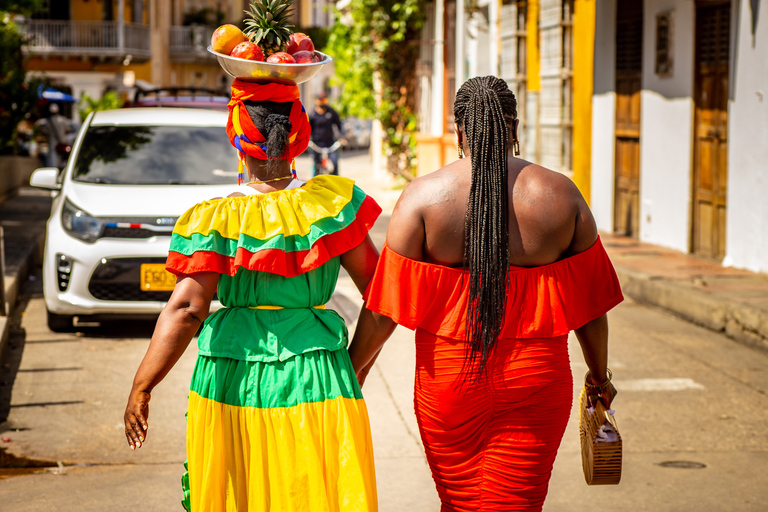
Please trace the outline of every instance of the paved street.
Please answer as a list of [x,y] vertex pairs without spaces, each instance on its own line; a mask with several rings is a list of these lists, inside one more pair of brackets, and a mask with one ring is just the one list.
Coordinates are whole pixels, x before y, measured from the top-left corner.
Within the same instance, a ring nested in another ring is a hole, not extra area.
[[[618,487],[588,487],[582,477],[576,415],[572,417],[558,457],[545,510],[549,512],[592,511],[598,506],[617,511],[764,511],[768,505],[768,427],[768,356],[714,332],[690,324],[663,312],[627,300],[610,314],[612,368],[619,394],[614,405],[625,446],[623,481]],[[152,324],[114,324],[105,328],[87,327],[78,335],[54,334],[47,330],[39,269],[23,290],[0,373],[0,413],[4,416],[10,404],[9,419],[0,429],[11,442],[0,442],[5,466],[22,466],[35,460],[53,467],[43,469],[0,470],[0,502],[3,510],[24,511],[179,510],[179,478],[183,470],[185,401],[195,353],[193,346],[153,395],[148,443],[136,453],[128,449],[123,436],[122,413],[132,376],[145,350]],[[419,441],[412,405],[413,365],[413,333],[399,327],[383,352],[364,389],[372,424],[381,512],[421,511],[438,512],[439,505]],[[352,282],[342,275],[334,302],[345,313],[361,302]],[[577,343],[571,340],[575,401],[585,369]],[[386,213],[372,232],[380,247],[386,230]],[[342,160],[349,174],[366,159],[360,156]],[[382,202],[389,202],[398,193],[385,191]],[[300,161],[300,174],[306,173],[306,161]],[[360,184],[373,176],[360,176]]]

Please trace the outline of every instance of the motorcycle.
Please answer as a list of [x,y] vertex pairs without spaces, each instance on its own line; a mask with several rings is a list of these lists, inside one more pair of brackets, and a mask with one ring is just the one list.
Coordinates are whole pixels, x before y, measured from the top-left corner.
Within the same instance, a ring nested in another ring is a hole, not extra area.
[[320,163],[316,170],[316,175],[327,174],[333,174],[335,169],[334,163],[329,157],[330,154],[338,151],[342,144],[341,140],[337,140],[334,144],[329,147],[319,147],[311,141],[309,143],[309,148],[321,155]]

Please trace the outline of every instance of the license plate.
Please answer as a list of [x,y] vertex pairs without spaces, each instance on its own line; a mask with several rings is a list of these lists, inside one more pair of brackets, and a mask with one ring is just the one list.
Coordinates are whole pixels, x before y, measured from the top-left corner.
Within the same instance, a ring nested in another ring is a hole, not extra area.
[[142,291],[172,291],[176,283],[176,276],[169,272],[165,268],[165,264],[142,264],[140,268],[141,280],[140,286]]

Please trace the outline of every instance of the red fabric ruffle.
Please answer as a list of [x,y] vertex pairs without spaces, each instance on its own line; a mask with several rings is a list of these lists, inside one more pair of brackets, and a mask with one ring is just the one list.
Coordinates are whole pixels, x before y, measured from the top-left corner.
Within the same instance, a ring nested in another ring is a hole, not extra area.
[[[580,327],[604,314],[623,300],[618,278],[599,237],[594,245],[586,251],[551,264],[532,268],[510,267],[505,321],[500,336],[504,338],[536,338],[560,336]],[[393,251],[385,243],[375,274],[364,295],[368,309],[392,318],[399,324],[412,329],[421,328],[431,333],[455,339],[464,339],[469,285],[468,273],[462,287],[463,270],[408,259]]]

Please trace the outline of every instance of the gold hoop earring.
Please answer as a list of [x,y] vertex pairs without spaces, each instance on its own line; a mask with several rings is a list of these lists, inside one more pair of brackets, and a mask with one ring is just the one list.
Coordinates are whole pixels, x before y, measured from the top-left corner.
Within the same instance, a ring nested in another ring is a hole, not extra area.
[[513,139],[513,149],[515,157],[520,155],[520,151],[519,142],[517,138]]
[[463,159],[464,157],[463,148],[462,150],[461,144],[457,144],[457,148],[458,156],[459,159]]

